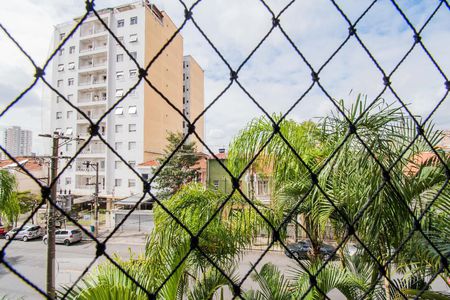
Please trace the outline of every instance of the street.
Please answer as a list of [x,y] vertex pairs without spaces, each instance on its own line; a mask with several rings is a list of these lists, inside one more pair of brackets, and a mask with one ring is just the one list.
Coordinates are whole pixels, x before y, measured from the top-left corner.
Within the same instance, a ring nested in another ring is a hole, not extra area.
[[[46,273],[46,245],[39,239],[26,242],[15,240],[7,247],[5,259],[19,272],[40,288],[45,291]],[[95,243],[90,241],[83,241],[70,246],[56,245],[56,288],[73,283],[95,257]],[[0,300],[5,295],[7,300],[17,299],[44,299],[38,293],[1,264],[0,269]],[[122,233],[108,241],[106,251],[109,255],[116,254],[126,260],[131,252],[138,253],[143,252],[145,239],[143,233],[127,234]],[[286,257],[282,251],[269,251],[262,259],[257,266],[258,271],[264,263],[270,262],[274,264],[284,273],[285,277],[290,277],[292,269],[296,267],[296,262]],[[245,251],[237,271],[240,279],[245,276],[252,265],[256,263],[263,252],[259,250]],[[249,276],[244,282],[242,286],[244,290],[258,287]],[[336,289],[327,294],[332,299],[345,299]],[[442,281],[433,283],[433,288],[437,290],[446,290]],[[94,269],[99,262],[105,261],[105,257],[101,256],[94,264],[90,270]],[[232,299],[231,294],[226,290],[225,299]],[[6,240],[0,240],[0,248],[5,244]]]
[[[46,246],[39,238],[31,241],[26,242],[15,240],[7,247],[5,260],[8,262],[19,272],[40,288],[45,291],[46,275]],[[68,247],[63,245],[56,245],[56,286],[68,285],[74,282],[86,267],[95,257],[95,243],[86,241],[82,241]],[[5,295],[10,299],[15,299],[21,297],[25,299],[42,299],[42,297],[33,289],[2,265],[0,267],[0,298]],[[141,252],[144,246],[143,243],[126,244],[112,240],[108,245],[106,252],[111,255],[116,252],[120,257],[125,258],[129,257],[129,248],[134,252]],[[105,261],[105,257],[101,256],[91,269],[99,262]],[[4,245],[7,240],[0,240],[0,248]]]
[[[45,291],[46,269],[46,245],[39,239],[26,242],[15,240],[8,247],[6,251],[6,261],[12,264],[15,269],[40,288]],[[73,283],[87,266],[95,258],[95,243],[86,241],[85,241],[68,246],[61,245],[56,245],[56,285],[59,287]],[[27,299],[42,299],[42,297],[33,289],[3,266],[0,266],[0,298],[6,295],[8,300],[20,298]],[[144,239],[142,234],[129,237],[120,236],[108,241],[106,252],[111,255],[115,253],[124,259],[128,258],[130,250],[136,253],[143,251],[144,247]],[[264,263],[271,262],[275,264],[288,275],[290,268],[295,267],[295,261],[288,259],[282,252],[272,251],[267,253],[258,265],[258,270]],[[263,251],[246,251],[239,266],[238,273],[241,279],[245,276],[250,268],[258,259],[261,255]],[[243,288],[247,289],[258,286],[248,277],[243,284]],[[100,257],[91,269],[92,270],[98,262],[104,262],[106,257]],[[2,247],[6,241],[0,239],[0,247]],[[231,295],[226,295],[227,298],[231,298]]]

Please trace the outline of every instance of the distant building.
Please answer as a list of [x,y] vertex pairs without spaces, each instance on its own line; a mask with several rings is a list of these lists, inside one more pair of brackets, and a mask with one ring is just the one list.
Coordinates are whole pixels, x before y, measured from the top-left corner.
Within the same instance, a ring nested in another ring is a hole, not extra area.
[[[183,115],[192,123],[200,114],[204,109],[204,72],[198,63],[191,55],[186,55],[183,60]],[[204,118],[203,116],[194,124],[195,128],[195,132],[203,139],[204,133]],[[203,146],[195,136],[191,135],[189,138],[190,141],[195,141],[197,150],[198,151],[202,152]],[[186,135],[189,129],[187,124],[183,119],[183,130]]]
[[[0,142],[3,147],[7,150],[10,155],[14,157],[19,156],[32,156],[32,130],[23,130],[18,126],[12,126],[10,127],[0,129]],[[0,155],[0,159],[5,159],[8,157],[2,152]]]

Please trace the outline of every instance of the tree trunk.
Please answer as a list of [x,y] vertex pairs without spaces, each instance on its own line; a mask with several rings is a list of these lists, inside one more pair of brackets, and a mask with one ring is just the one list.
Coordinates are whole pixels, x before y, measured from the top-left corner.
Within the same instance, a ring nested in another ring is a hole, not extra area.
[[390,283],[387,278],[390,278],[390,268],[389,264],[386,268],[386,276],[384,278],[384,285],[386,297],[385,299],[387,300],[391,300],[390,287]]

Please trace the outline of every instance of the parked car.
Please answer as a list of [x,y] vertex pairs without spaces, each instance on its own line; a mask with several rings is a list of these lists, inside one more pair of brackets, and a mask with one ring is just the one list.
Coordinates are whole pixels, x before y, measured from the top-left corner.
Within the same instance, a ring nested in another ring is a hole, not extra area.
[[14,238],[16,239],[20,239],[26,242],[27,241],[33,239],[38,238],[43,236],[43,230],[40,226],[36,225],[26,225],[19,231],[20,227],[14,228],[5,234],[5,239],[9,240],[9,239],[13,238],[14,234],[18,233],[17,234]]
[[6,228],[2,225],[0,225],[0,238],[6,237],[5,236],[7,232]]
[[[296,258],[301,259],[308,259],[308,252],[309,254],[312,250],[311,243],[309,240],[302,240],[302,241],[292,244],[287,245],[287,247],[290,251],[285,250],[285,255],[289,257],[289,258],[293,258],[292,253]],[[320,250],[320,254],[323,259],[327,259],[331,257],[336,248],[332,246],[327,244],[322,244],[319,249]],[[337,259],[337,254],[333,255],[333,259]]]
[[[70,244],[74,243],[78,242],[82,240],[82,233],[80,229],[60,229],[55,231],[55,243],[63,244],[67,246],[72,245]],[[47,245],[47,240],[48,238],[46,234],[43,238],[43,242]]]

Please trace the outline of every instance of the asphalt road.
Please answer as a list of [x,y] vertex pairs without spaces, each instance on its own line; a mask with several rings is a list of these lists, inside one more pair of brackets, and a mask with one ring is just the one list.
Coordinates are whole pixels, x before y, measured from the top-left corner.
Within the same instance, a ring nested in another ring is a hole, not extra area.
[[[45,291],[46,275],[46,245],[39,239],[26,242],[15,240],[7,247],[5,260],[8,262],[19,272],[40,288]],[[56,286],[66,285],[74,282],[95,257],[95,243],[83,241],[72,245],[68,247],[63,245],[56,245]],[[25,299],[43,299],[40,295],[4,266],[0,265],[0,298],[5,295],[10,299],[16,299],[22,297]],[[116,253],[125,258],[129,257],[129,249],[135,252],[139,252],[143,250],[143,245],[130,245],[114,243],[108,243],[107,253],[110,254]],[[0,239],[0,247],[2,247],[6,241]],[[94,265],[105,260],[102,256]]]
[[[46,273],[46,245],[40,240],[24,242],[16,240],[9,245],[6,251],[6,261],[12,264],[14,268],[40,288],[45,291]],[[57,287],[73,283],[95,257],[95,243],[85,241],[70,246],[56,245],[56,279]],[[38,293],[2,265],[0,265],[0,299],[6,295],[8,299],[44,299]],[[117,254],[124,259],[128,258],[130,250],[136,253],[142,252],[144,248],[143,243],[144,239],[142,235],[136,235],[131,237],[118,237],[109,241],[106,251],[110,255]],[[265,263],[270,262],[274,264],[288,277],[297,262],[286,257],[283,252],[270,251],[261,260],[257,266],[257,270]],[[247,251],[242,258],[237,273],[241,279],[246,276],[250,267],[256,263],[263,251]],[[248,277],[242,284],[243,289],[256,288],[256,284]],[[337,291],[332,291],[327,295],[332,299],[346,299]],[[445,290],[443,282],[433,284],[433,288],[439,290]],[[106,259],[102,256],[93,266]],[[231,294],[225,292],[226,299],[231,299]],[[0,247],[4,246],[5,240],[0,240]]]

